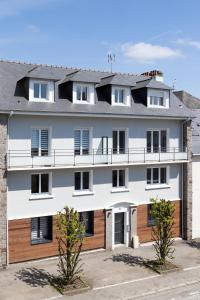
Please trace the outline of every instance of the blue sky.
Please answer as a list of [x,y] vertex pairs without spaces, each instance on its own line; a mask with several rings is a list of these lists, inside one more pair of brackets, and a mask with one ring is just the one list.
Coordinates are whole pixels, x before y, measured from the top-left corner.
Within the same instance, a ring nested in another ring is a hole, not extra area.
[[171,85],[176,78],[176,89],[183,89],[200,98],[200,0],[169,0],[165,1],[159,0],[125,0],[121,1],[105,0],[26,0],[0,0],[0,58],[4,59],[43,63],[102,70],[108,70],[107,53],[111,52],[116,54],[116,60],[113,71],[139,73],[154,69],[158,69],[164,72],[165,82]]

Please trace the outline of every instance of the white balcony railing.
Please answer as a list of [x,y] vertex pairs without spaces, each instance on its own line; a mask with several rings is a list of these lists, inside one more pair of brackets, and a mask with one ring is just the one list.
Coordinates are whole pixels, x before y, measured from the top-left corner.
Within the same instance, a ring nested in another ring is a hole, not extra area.
[[140,164],[157,162],[180,161],[187,160],[188,156],[187,149],[173,148],[162,149],[162,151],[150,152],[145,148],[131,148],[117,152],[112,149],[104,149],[98,150],[94,149],[91,151],[85,151],[85,154],[80,155],[72,150],[53,150],[49,153],[44,153],[47,155],[40,156],[36,156],[32,155],[31,151],[23,150],[9,150],[7,156],[7,165],[8,169],[17,168],[34,168],[43,167],[76,166],[95,165],[136,164]]

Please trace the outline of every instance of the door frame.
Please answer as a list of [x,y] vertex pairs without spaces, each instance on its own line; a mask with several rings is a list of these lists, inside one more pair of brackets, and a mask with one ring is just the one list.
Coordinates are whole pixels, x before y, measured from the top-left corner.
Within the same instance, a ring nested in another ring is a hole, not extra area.
[[[129,207],[114,207],[112,211],[112,249],[115,249],[113,248],[125,245],[124,246],[128,247],[129,243],[129,233],[127,229],[127,228],[130,224],[129,223]],[[124,213],[124,244],[115,244],[115,213]]]

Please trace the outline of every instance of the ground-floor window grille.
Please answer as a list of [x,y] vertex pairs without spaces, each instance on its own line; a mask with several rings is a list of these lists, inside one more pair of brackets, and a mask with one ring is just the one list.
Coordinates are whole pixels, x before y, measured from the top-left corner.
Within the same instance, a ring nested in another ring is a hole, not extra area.
[[94,212],[92,211],[87,211],[85,212],[81,212],[79,213],[80,219],[80,220],[83,224],[85,227],[85,235],[88,236],[92,236],[94,233]]
[[52,241],[52,216],[46,216],[44,217],[40,217],[32,218],[31,221],[31,243],[33,244],[44,243]]

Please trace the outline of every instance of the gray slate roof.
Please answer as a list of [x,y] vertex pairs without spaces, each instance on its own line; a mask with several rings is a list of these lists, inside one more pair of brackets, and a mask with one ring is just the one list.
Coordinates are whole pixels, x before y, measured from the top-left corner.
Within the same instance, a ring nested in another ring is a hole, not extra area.
[[195,117],[192,121],[192,150],[193,154],[200,154],[200,99],[199,99],[184,91],[176,91],[175,93],[184,104],[189,108],[190,108],[193,113]]
[[[135,103],[133,99],[131,107],[123,107],[111,106],[107,101],[97,101],[97,96],[95,105],[86,105],[74,104],[66,99],[58,99],[58,84],[62,82],[66,77],[68,75],[77,70],[78,69],[66,68],[62,67],[44,66],[23,63],[0,61],[0,111],[11,111],[29,113],[33,112],[48,113],[86,114],[92,116],[92,114],[113,116],[116,115],[131,117],[137,116],[146,117],[145,116],[185,118],[193,116],[192,112],[184,105],[180,101],[172,92],[171,94],[170,109],[165,109],[147,108],[143,103]],[[55,103],[45,103],[29,102],[25,97],[15,96],[16,92],[16,83],[24,77],[28,76],[27,74],[36,78],[46,78],[54,80],[60,80],[55,83]],[[114,73],[86,70],[79,70],[79,72],[73,75],[87,77],[94,77],[94,82],[97,82],[101,79],[113,74]],[[145,80],[145,76],[125,74],[126,75],[118,74],[116,77],[117,81],[120,78],[126,81],[130,81],[134,86],[138,81]]]
[[148,78],[150,79],[147,79],[140,81],[137,82],[135,87],[131,88],[134,90],[135,89],[144,88],[144,87],[148,88],[159,89],[166,90],[170,90],[171,88],[163,83],[159,81],[157,81],[153,78]]

